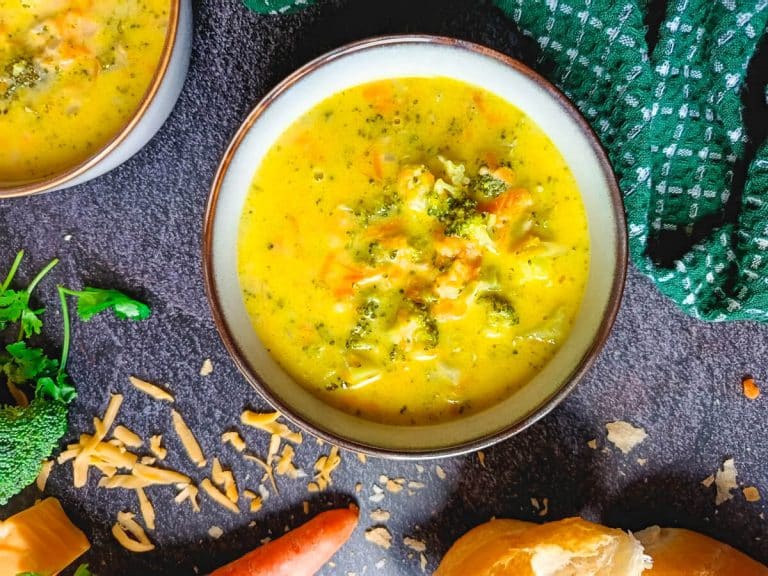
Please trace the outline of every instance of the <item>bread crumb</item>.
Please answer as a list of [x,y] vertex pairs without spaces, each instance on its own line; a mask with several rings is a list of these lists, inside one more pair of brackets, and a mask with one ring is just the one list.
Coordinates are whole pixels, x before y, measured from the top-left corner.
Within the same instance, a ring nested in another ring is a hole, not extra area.
[[540,505],[538,499],[534,497],[531,497],[530,500],[531,505],[538,511],[540,509]]
[[365,454],[358,452],[357,454],[357,458],[362,464],[366,464],[367,462],[367,458]]
[[444,470],[440,465],[436,465],[435,468],[435,472],[437,476],[440,480],[445,480],[447,476]]
[[702,485],[708,488],[714,483],[715,479],[714,474],[711,474],[703,480],[701,482]]
[[377,569],[381,569],[385,566],[386,562],[386,560],[385,558],[381,558],[374,564]]
[[219,539],[223,534],[224,533],[222,529],[218,526],[211,526],[208,531],[209,536],[214,539]]
[[608,432],[607,439],[617,447],[622,453],[627,454],[633,449],[647,438],[647,432],[642,428],[636,427],[627,422],[621,421],[614,421],[605,425]]
[[716,471],[715,476],[716,495],[715,504],[717,506],[733,498],[732,490],[738,487],[736,480],[737,472],[733,458],[729,458],[724,461],[722,467]]
[[409,481],[408,484],[408,488],[412,490],[419,490],[425,488],[425,484],[421,482],[413,481]]
[[485,453],[482,451],[478,451],[477,454],[478,459],[481,466],[481,467],[486,468],[485,459]]
[[362,490],[362,484],[359,482],[355,484],[355,491],[356,493],[360,493]]
[[201,367],[199,372],[200,376],[205,377],[210,375],[213,371],[213,362],[209,359],[205,359]]
[[747,502],[757,502],[761,500],[761,497],[758,488],[750,485],[749,487],[744,487],[742,492]]
[[587,446],[592,449],[595,450],[596,450],[598,445],[597,443],[597,439],[592,439],[587,442]]
[[761,393],[760,389],[755,382],[753,378],[749,377],[744,378],[742,382],[743,394],[747,399],[751,400],[755,400],[759,397]]
[[406,536],[403,540],[404,545],[409,548],[417,552],[422,552],[426,551],[426,545],[423,541],[410,537]]
[[387,479],[385,486],[388,491],[392,493],[398,493],[402,491],[405,480],[403,479]]
[[428,562],[426,557],[424,553],[420,553],[419,557],[420,561],[420,567],[422,572],[426,574],[426,570]]
[[643,458],[637,458],[637,463],[641,466],[645,466],[647,462],[647,459]]
[[538,514],[541,517],[545,516],[549,513],[548,512],[549,499],[545,497],[545,498],[542,499],[542,507]]
[[389,549],[391,547],[392,537],[387,528],[379,526],[368,529],[365,533],[365,539],[372,543],[385,549]]
[[387,522],[390,518],[390,512],[380,509],[372,511],[369,515],[372,521],[376,523],[383,523]]

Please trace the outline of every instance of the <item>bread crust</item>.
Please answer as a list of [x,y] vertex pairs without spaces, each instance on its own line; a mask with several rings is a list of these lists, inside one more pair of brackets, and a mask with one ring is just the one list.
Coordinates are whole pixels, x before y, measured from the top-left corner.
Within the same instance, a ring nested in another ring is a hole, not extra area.
[[762,565],[728,545],[701,534],[689,530],[673,528],[661,528],[653,526],[634,534],[642,542],[646,553],[653,558],[653,568],[644,572],[642,576],[768,576],[768,568]]

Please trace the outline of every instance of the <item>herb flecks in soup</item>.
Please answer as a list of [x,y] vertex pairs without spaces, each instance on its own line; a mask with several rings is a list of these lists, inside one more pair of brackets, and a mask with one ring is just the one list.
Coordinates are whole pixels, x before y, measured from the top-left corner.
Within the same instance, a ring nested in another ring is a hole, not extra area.
[[120,132],[136,111],[151,84],[162,54],[169,22],[171,0],[0,0],[0,151],[0,183],[27,181],[49,176],[80,164],[95,153]]
[[558,151],[542,131],[519,110],[487,91],[445,78],[413,78],[378,82],[349,89],[322,102],[292,125],[268,151],[252,183],[239,230],[239,271],[247,308],[259,336],[280,364],[298,381],[329,404],[378,422],[419,424],[445,421],[487,408],[525,385],[551,358],[569,332],[581,300],[590,263],[586,216],[575,181]]

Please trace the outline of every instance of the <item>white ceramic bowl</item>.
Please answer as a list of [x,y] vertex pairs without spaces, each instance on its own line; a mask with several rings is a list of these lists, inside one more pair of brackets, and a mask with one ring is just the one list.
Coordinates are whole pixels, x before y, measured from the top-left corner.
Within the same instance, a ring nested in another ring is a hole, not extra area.
[[95,154],[81,163],[66,170],[42,179],[16,184],[0,184],[0,198],[22,196],[63,189],[89,181],[119,166],[143,148],[161,127],[171,112],[181,92],[187,72],[191,53],[192,37],[192,13],[191,0],[172,0],[169,25],[164,48],[153,80],[144,98],[131,118],[116,135]]
[[[447,38],[420,36],[397,36],[372,39],[338,49],[311,62],[283,81],[256,106],[235,136],[222,161],[212,187],[205,221],[204,248],[206,287],[216,323],[226,345],[244,375],[263,396],[291,420],[320,437],[341,446],[371,454],[403,458],[450,455],[480,448],[516,433],[546,414],[567,394],[590,365],[605,340],[618,308],[626,269],[626,236],[622,201],[606,155],[584,119],[559,91],[524,65],[486,48]],[[293,380],[268,353],[252,327],[241,292],[237,268],[237,245],[240,217],[251,181],[267,150],[293,121],[324,99],[348,87],[384,78],[445,76],[477,85],[507,100],[529,115],[558,147],[576,178],[587,213],[591,246],[591,266],[584,299],[570,335],[553,358],[531,382],[509,398],[484,411],[452,422],[425,426],[405,426],[378,424],[347,414],[322,402]]]

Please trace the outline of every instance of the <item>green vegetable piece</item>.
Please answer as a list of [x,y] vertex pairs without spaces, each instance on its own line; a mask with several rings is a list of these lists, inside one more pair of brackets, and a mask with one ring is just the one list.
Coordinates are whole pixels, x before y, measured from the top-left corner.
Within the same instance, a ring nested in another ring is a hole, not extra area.
[[76,570],[73,576],[92,576],[92,575],[89,569],[89,565],[87,564],[81,564]]
[[472,188],[475,195],[482,199],[491,199],[499,196],[506,191],[509,187],[505,182],[489,173],[482,174],[479,174],[472,184]]
[[5,346],[6,354],[0,354],[0,373],[4,373],[9,380],[16,384],[22,384],[43,377],[55,377],[59,366],[58,361],[49,358],[41,348],[29,348],[24,340]]
[[36,398],[26,407],[7,406],[0,408],[0,505],[5,505],[9,499],[35,480],[39,472],[41,462],[49,457],[67,429],[67,407],[64,403],[40,398]]
[[134,299],[117,290],[87,287],[80,292],[65,290],[65,294],[77,297],[77,314],[84,321],[88,321],[94,316],[110,308],[118,319],[139,321],[148,318],[151,314],[151,309],[144,303]]
[[487,305],[488,309],[488,316],[490,323],[497,324],[503,323],[509,325],[515,325],[519,324],[519,316],[517,311],[514,306],[507,297],[500,293],[494,292],[488,292],[478,296],[478,301]]
[[76,390],[69,381],[68,373],[62,372],[58,372],[54,377],[48,376],[38,379],[35,393],[37,397],[43,397],[47,398],[68,404],[76,398],[77,394]]

